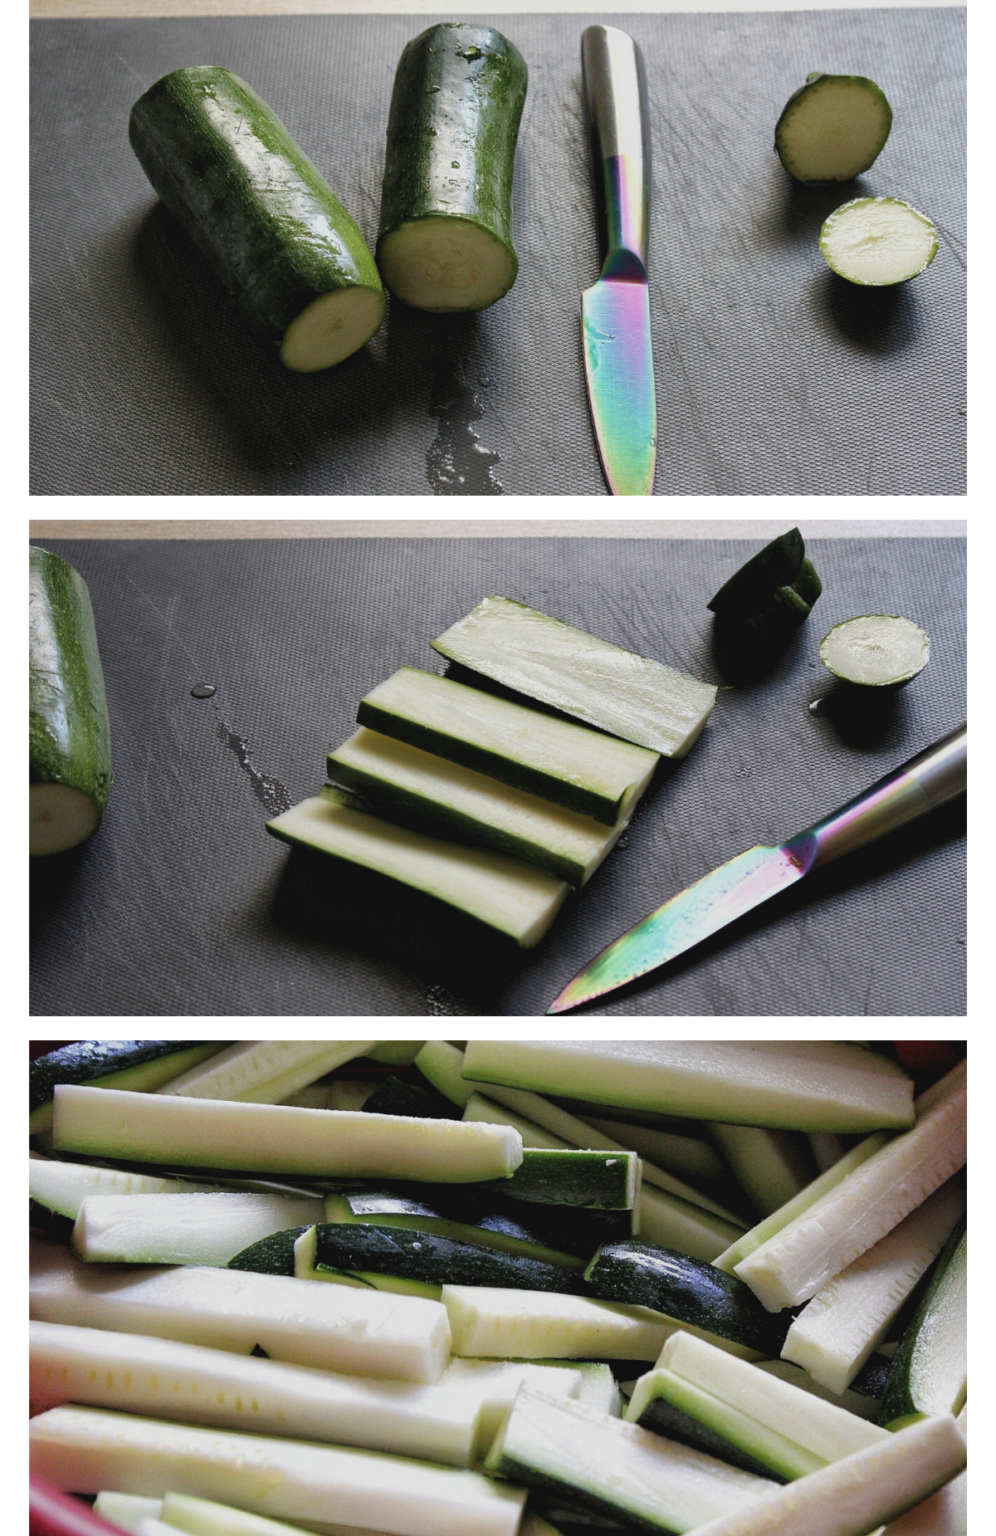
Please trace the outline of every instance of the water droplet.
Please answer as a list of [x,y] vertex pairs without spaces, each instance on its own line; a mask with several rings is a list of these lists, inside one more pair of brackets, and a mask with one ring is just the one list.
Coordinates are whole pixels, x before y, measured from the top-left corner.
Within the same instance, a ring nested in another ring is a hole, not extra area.
[[203,682],[197,684],[190,690],[191,696],[197,699],[205,699],[213,697],[217,691],[216,686],[209,683]]
[[822,700],[818,698],[812,701],[808,706],[810,714],[819,715],[823,713],[822,704]]

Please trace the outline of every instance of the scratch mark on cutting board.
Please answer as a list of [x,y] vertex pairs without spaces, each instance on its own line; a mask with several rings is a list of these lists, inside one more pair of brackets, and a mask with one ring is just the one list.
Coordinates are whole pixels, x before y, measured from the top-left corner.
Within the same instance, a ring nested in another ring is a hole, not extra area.
[[239,764],[248,775],[253,790],[268,816],[277,816],[291,807],[292,799],[285,786],[276,778],[257,769],[251,761],[248,741],[240,736],[222,719],[216,727],[218,738],[233,751]]

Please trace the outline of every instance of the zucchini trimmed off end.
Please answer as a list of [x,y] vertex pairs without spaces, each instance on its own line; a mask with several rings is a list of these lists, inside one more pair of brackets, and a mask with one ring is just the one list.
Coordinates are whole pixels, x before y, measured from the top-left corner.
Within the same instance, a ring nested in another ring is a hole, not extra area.
[[825,667],[841,681],[868,687],[898,687],[914,678],[927,664],[930,654],[930,639],[918,625],[901,616],[876,614],[852,618],[833,627],[821,642],[820,657]]
[[891,286],[911,280],[932,264],[938,245],[935,228],[930,220],[906,201],[890,197],[869,197],[851,200],[832,212],[822,226],[819,243],[821,253],[833,272],[845,280],[860,286]]
[[886,142],[892,125],[892,108],[879,86],[867,77],[816,72],[809,75],[805,84],[788,99],[775,128],[775,148],[786,171],[801,183],[845,182],[870,168]]
[[784,640],[805,621],[822,591],[822,583],[812,563],[805,555],[804,541],[798,528],[793,528],[769,543],[734,573],[706,605],[725,623],[747,627],[755,639]]
[[183,227],[256,334],[278,347],[281,360],[292,371],[315,372],[344,360],[368,341],[382,322],[387,305],[376,265],[355,222],[267,105],[242,79],[218,65],[181,68],[161,78],[134,104],[129,121],[129,140],[155,191]]
[[381,273],[393,295],[413,307],[437,312],[483,310],[501,298],[515,282],[519,263],[511,239],[511,198],[516,140],[527,87],[527,67],[515,46],[491,27],[449,22],[430,28],[408,43],[398,64],[390,110],[377,257]]
[[30,854],[39,855],[61,853],[86,841],[99,827],[112,781],[109,719],[91,602],[86,584],[75,569],[55,553],[34,546],[30,547],[29,620]]

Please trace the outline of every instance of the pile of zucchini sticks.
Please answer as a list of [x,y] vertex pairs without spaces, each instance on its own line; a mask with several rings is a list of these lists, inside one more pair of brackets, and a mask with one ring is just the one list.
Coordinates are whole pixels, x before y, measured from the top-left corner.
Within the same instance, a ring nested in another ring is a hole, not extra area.
[[31,1466],[41,1483],[90,1499],[108,1526],[146,1536],[559,1536],[637,1531],[726,1536],[964,1536],[966,1525],[966,1066],[960,1059],[920,1093],[890,1048],[843,1042],[477,1041],[80,1042],[31,1064]]

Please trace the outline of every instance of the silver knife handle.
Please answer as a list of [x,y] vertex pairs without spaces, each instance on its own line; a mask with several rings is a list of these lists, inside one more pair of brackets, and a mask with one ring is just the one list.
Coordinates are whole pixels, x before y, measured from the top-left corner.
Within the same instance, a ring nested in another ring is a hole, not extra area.
[[967,726],[961,726],[877,782],[860,795],[792,840],[788,847],[796,847],[810,869],[820,867],[892,831],[965,792],[967,785]]
[[582,34],[581,52],[585,100],[592,137],[597,181],[604,201],[606,255],[602,276],[625,276],[635,257],[640,270],[631,275],[642,279],[646,271],[649,206],[649,123],[645,69],[640,49],[629,35],[615,27],[592,24]]

